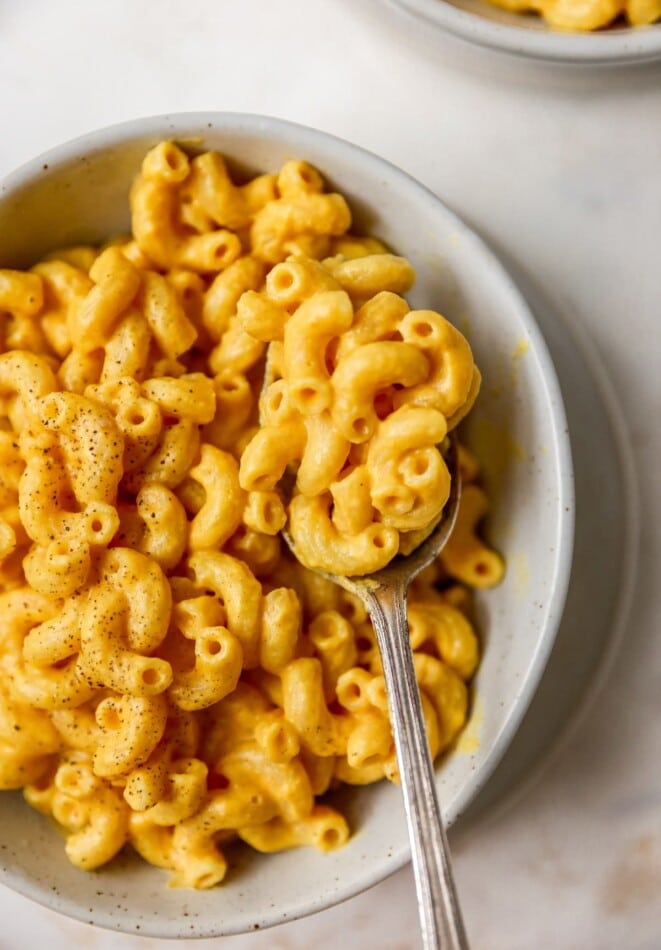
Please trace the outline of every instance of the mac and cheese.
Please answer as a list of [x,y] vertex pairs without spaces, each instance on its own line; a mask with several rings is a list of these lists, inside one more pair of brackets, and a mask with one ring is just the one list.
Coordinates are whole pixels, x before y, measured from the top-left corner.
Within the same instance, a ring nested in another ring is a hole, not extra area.
[[[133,234],[102,247],[57,250],[26,273],[0,269],[0,789],[23,788],[26,800],[65,829],[67,857],[83,870],[100,867],[129,842],[148,861],[171,872],[172,885],[210,888],[227,874],[222,842],[237,837],[264,853],[307,843],[325,852],[344,844],[350,832],[345,817],[318,798],[342,781],[358,785],[398,776],[379,652],[363,603],[304,566],[350,574],[374,571],[438,516],[448,495],[449,477],[439,446],[478,395],[479,375],[466,339],[437,312],[411,310],[403,296],[415,279],[411,265],[375,240],[351,234],[351,212],[343,196],[326,192],[320,173],[302,161],[289,161],[278,171],[236,185],[219,154],[189,155],[170,141],[150,150],[130,194]],[[468,588],[498,583],[504,565],[477,533],[487,505],[473,458],[461,450],[466,487],[454,537],[442,557],[412,585],[409,626],[432,753],[446,750],[466,721],[470,680],[479,660],[478,641],[466,609]],[[301,558],[295,561],[279,536],[287,520]],[[290,501],[278,489],[289,471],[297,481]]]
[[508,10],[518,12],[535,12],[541,14],[551,27],[568,31],[594,31],[607,26],[620,17],[624,17],[633,27],[651,24],[661,19],[661,0],[489,0],[493,4]]

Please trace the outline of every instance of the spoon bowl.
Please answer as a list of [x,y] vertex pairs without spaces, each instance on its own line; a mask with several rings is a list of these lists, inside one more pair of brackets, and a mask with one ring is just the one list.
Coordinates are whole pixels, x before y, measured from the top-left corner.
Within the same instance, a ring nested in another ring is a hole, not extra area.
[[[406,590],[416,576],[438,556],[450,537],[456,520],[461,494],[461,475],[458,456],[458,444],[456,434],[452,431],[447,438],[447,446],[442,453],[450,473],[450,494],[436,522],[424,531],[420,532],[417,545],[410,553],[397,555],[392,561],[379,571],[366,575],[348,577],[319,571],[325,577],[364,600],[366,592],[372,593],[381,588],[397,586],[404,584]],[[291,551],[295,554],[295,543],[287,530],[282,533]]]

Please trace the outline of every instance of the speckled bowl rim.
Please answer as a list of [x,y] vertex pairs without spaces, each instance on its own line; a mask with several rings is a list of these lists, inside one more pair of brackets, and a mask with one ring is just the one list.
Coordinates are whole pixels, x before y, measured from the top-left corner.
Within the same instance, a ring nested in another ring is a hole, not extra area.
[[386,0],[391,4],[459,38],[474,44],[518,56],[574,65],[620,65],[649,62],[661,58],[661,23],[649,26],[615,29],[590,33],[573,33],[522,27],[498,22],[467,10],[463,10],[444,0]]
[[[485,784],[503,756],[527,710],[546,665],[562,615],[571,571],[575,519],[572,457],[566,413],[557,375],[546,343],[526,301],[495,254],[439,197],[404,171],[370,151],[322,131],[275,117],[237,112],[194,112],[151,116],[109,126],[75,138],[36,157],[0,181],[0,198],[31,185],[47,169],[54,170],[88,154],[150,135],[155,137],[189,140],[212,129],[216,131],[261,133],[285,141],[294,139],[299,153],[305,156],[306,142],[311,150],[323,144],[329,155],[329,171],[334,151],[363,166],[370,165],[374,176],[392,183],[400,195],[424,200],[470,247],[478,271],[490,273],[508,295],[510,306],[516,311],[543,370],[540,379],[549,407],[548,456],[554,460],[558,475],[558,522],[553,540],[555,553],[546,606],[547,619],[523,683],[493,744],[477,770],[443,814],[448,826],[458,819]],[[351,879],[338,881],[332,891],[319,894],[316,899],[292,901],[286,909],[265,907],[255,914],[253,929],[262,929],[312,914],[345,901],[380,882],[410,861],[410,850],[407,843],[392,850],[389,861],[370,866]],[[121,920],[96,911],[91,920],[89,908],[0,865],[0,883],[59,913],[115,931],[136,933],[128,913],[124,913]],[[224,918],[195,931],[190,938],[206,938],[246,932],[246,928]],[[187,934],[158,922],[146,923],[143,917],[140,936],[183,939]]]

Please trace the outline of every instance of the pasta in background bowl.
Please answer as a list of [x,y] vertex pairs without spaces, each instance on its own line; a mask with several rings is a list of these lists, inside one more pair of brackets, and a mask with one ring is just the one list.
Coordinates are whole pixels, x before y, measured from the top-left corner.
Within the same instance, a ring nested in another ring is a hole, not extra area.
[[[433,196],[401,172],[364,151],[316,131],[258,116],[198,114],[142,120],[95,133],[46,155],[9,178],[0,195],[0,267],[28,266],[54,248],[78,243],[100,243],[127,230],[127,195],[146,151],[164,139],[192,143],[196,150],[215,149],[232,159],[234,169],[247,175],[276,170],[295,155],[320,168],[330,187],[346,197],[354,215],[354,231],[375,236],[412,261],[418,277],[410,296],[412,306],[440,311],[467,334],[484,377],[483,389],[466,430],[466,438],[479,454],[493,506],[488,535],[516,568],[500,587],[477,599],[476,612],[483,657],[474,685],[472,740],[451,752],[439,769],[440,792],[446,821],[456,820],[488,778],[521,720],[545,664],[560,617],[570,565],[573,516],[570,455],[562,405],[551,362],[531,316],[504,272],[479,240]],[[398,788],[380,786],[340,793],[354,833],[345,847],[326,856],[300,849],[262,858],[231,849],[231,873],[224,889],[207,892],[164,891],[164,874],[123,854],[96,878],[67,865],[57,836],[44,818],[29,811],[18,794],[0,794],[0,819],[3,830],[3,881],[59,911],[108,927],[161,936],[206,936],[250,930],[309,913],[354,894],[395,870],[407,858],[407,835]]]
[[[475,44],[515,55],[561,63],[582,65],[597,64],[613,65],[656,60],[661,56],[661,24],[658,20],[660,12],[657,0],[647,0],[631,5],[633,21],[644,25],[630,25],[621,14],[623,4],[618,0],[592,0],[588,3],[558,2],[553,0],[435,0],[388,0],[392,5],[400,8],[440,30]],[[545,9],[550,13],[549,23],[537,12]]]
[[579,4],[571,0],[488,0],[494,5],[514,12],[539,14],[554,29],[573,31],[593,31],[605,28],[624,20],[626,25],[634,27],[648,26],[661,19],[661,3],[657,0],[592,0]]

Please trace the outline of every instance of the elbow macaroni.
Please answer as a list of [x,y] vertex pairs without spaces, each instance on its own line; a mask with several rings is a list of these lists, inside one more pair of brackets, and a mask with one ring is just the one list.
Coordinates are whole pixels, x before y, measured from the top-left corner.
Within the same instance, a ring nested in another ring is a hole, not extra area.
[[[381,664],[371,625],[361,602],[307,567],[355,575],[378,569],[435,519],[448,498],[449,476],[439,446],[476,397],[480,378],[466,339],[437,313],[411,310],[403,296],[414,280],[413,267],[374,239],[351,235],[351,211],[342,195],[326,193],[321,174],[301,160],[237,186],[217,153],[190,156],[170,141],[150,150],[130,194],[134,234],[99,249],[80,247],[54,252],[26,273],[0,269],[0,723],[0,789],[22,788],[27,801],[63,826],[68,858],[83,870],[103,866],[128,842],[148,861],[171,872],[171,885],[205,888],[223,881],[227,867],[221,843],[237,837],[263,853],[306,844],[329,852],[350,836],[346,819],[334,808],[315,800],[339,782],[361,784],[398,776]],[[497,584],[504,564],[477,533],[487,505],[474,458],[461,450],[466,486],[454,536],[440,560],[415,583],[409,602],[410,633],[432,752],[445,750],[465,723],[469,682],[479,662],[479,643],[465,609],[467,588]],[[288,521],[300,559],[294,561],[279,536]],[[289,473],[297,484],[288,504],[278,488]]]
[[510,11],[521,12],[531,11],[541,14],[551,27],[561,30],[572,31],[594,31],[607,26],[620,17],[624,17],[631,26],[641,26],[651,24],[661,19],[661,0],[587,0],[581,3],[574,0],[489,0],[494,4]]

